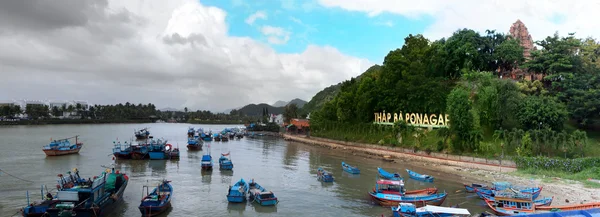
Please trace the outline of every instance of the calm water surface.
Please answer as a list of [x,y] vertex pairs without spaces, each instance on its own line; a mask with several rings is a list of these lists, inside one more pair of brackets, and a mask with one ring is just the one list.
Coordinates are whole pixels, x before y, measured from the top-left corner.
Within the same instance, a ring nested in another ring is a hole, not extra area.
[[[155,124],[52,125],[42,126],[0,126],[0,169],[33,183],[22,181],[0,173],[0,216],[12,216],[27,203],[25,195],[28,189],[33,201],[41,199],[40,186],[45,184],[51,190],[56,184],[56,175],[78,167],[82,178],[93,177],[106,169],[101,166],[109,166],[128,174],[130,181],[124,194],[124,199],[109,216],[141,216],[137,207],[142,196],[142,185],[155,184],[163,178],[171,180],[174,187],[173,208],[166,216],[378,216],[391,214],[390,209],[372,204],[366,192],[373,188],[377,173],[376,167],[398,172],[406,178],[406,168],[436,176],[436,183],[424,183],[406,179],[406,187],[410,190],[435,186],[449,193],[444,206],[457,204],[475,214],[486,210],[485,205],[473,195],[464,193],[461,177],[450,174],[443,174],[410,164],[390,163],[375,159],[369,159],[339,150],[334,150],[276,139],[262,138],[256,139],[246,138],[224,142],[207,142],[203,151],[187,151],[185,146],[187,141],[186,135],[189,124]],[[168,139],[170,144],[181,148],[181,160],[146,161],[112,160],[111,149],[115,140],[130,140],[135,129],[149,127],[153,137]],[[241,178],[252,179],[269,190],[273,191],[280,201],[276,207],[262,207],[253,203],[241,204],[229,204],[226,199],[228,187]],[[46,157],[41,148],[51,140],[69,137],[79,134],[84,146],[78,155]],[[231,152],[234,169],[228,172],[223,171],[201,172],[200,161],[208,143],[214,160],[218,159],[220,153]],[[326,184],[316,180],[316,171],[320,166],[334,173],[335,182]],[[343,172],[340,165],[342,161],[360,167],[361,175],[351,175]],[[221,130],[232,125],[194,125],[205,129]]]

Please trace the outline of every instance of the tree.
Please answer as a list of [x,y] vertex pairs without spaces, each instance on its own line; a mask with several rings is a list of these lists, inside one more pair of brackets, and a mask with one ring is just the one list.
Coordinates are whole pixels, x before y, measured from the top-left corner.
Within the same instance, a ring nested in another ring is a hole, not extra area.
[[290,104],[285,106],[284,115],[283,115],[286,123],[291,123],[291,121],[292,119],[297,118],[298,113],[298,109],[296,105],[297,104]]
[[184,109],[185,114],[186,113],[188,113],[188,108],[186,106]]
[[521,108],[517,115],[523,128],[529,130],[544,128],[548,128],[559,131],[563,129],[563,125],[567,119],[567,112],[565,106],[554,98],[543,96],[526,96],[521,103]]
[[524,61],[523,48],[516,39],[509,39],[511,40],[506,40],[496,48],[496,52],[494,54],[494,58],[498,61],[498,65],[502,72],[509,71],[518,66]]
[[54,117],[58,117],[62,114],[61,113],[58,107],[57,106],[53,106],[52,109],[52,114]]
[[469,144],[471,135],[471,131],[474,129],[473,124],[473,116],[471,110],[472,105],[469,99],[469,95],[468,91],[461,87],[456,87],[458,88],[453,89],[449,95],[447,101],[447,112],[450,117],[451,123],[450,121],[449,127],[450,131],[454,136],[452,143],[453,150],[460,152],[464,151],[469,150],[471,144]]

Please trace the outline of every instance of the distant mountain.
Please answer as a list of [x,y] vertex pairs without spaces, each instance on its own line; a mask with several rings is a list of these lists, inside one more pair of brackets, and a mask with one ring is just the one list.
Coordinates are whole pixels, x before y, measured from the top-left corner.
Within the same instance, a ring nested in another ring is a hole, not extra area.
[[280,101],[278,101],[271,105],[271,106],[276,107],[282,107],[287,105],[288,103],[289,102],[278,100]]
[[[318,110],[326,103],[334,99],[334,98],[340,91],[343,82],[330,86],[320,91],[307,103],[306,103],[302,109],[302,113],[305,115],[314,111]],[[374,73],[378,73],[382,67],[379,65],[373,65],[363,73],[355,78],[356,81],[360,81],[361,78],[366,75],[370,75]]]
[[286,105],[293,104],[297,104],[295,105],[299,108],[302,108],[306,103],[307,105],[307,102],[301,99],[297,98],[290,101],[291,102],[284,104]]
[[223,112],[223,113],[228,114],[233,110],[238,110],[242,108],[243,107],[239,107],[232,109],[228,109]]
[[263,109],[268,109],[269,114],[283,114],[284,108],[285,107],[276,107],[269,105],[265,103],[260,103],[262,104],[249,104],[237,110],[241,111],[244,114],[250,116],[262,116],[263,114]]

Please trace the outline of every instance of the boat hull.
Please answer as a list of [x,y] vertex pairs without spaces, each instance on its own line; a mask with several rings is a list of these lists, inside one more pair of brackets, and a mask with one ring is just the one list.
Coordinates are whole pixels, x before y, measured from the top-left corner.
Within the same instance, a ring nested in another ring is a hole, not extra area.
[[220,164],[220,169],[225,170],[232,170],[233,168],[233,164]]
[[202,146],[200,145],[187,145],[187,149],[190,150],[195,150],[193,151],[198,150],[202,150]]
[[234,203],[241,203],[245,201],[246,200],[246,196],[244,195],[238,195],[240,196],[236,195],[237,196],[228,195],[227,198],[228,201]]
[[[426,205],[433,205],[438,206],[442,204],[445,200],[447,196],[444,192],[443,196],[438,197],[425,200],[418,200],[420,199],[411,200],[409,196],[409,198],[404,197],[404,199],[399,199],[403,197],[397,196],[398,199],[389,199],[383,198],[378,196],[372,192],[371,192],[369,193],[372,199],[380,205],[383,206],[398,206],[400,202],[401,203],[411,203],[415,205],[417,207],[422,207]],[[395,196],[393,196],[389,198],[393,198]]]
[[57,156],[73,154],[78,154],[82,147],[82,144],[78,144],[77,147],[77,148],[69,150],[43,150],[46,155],[49,156]]
[[254,199],[259,205],[264,206],[273,206],[277,204],[278,202],[277,198],[274,198],[266,200],[261,200],[258,198],[254,198]]
[[136,135],[136,139],[138,140],[147,139],[150,137],[147,135]]
[[[119,190],[112,195],[105,198],[101,200],[101,202],[94,207],[86,208],[77,208],[73,209],[74,216],[79,217],[99,217],[111,212],[116,204],[123,200],[123,195],[128,183],[127,178],[123,183]],[[49,217],[60,217],[59,214],[60,210],[55,208],[49,208],[47,211]]]
[[148,152],[149,158],[152,160],[161,160],[165,159],[165,153],[163,152]]
[[170,200],[169,202],[165,203],[165,205],[158,207],[151,207],[139,206],[138,208],[140,211],[143,217],[148,217],[157,216],[167,211],[171,206]]
[[127,152],[117,152],[112,154],[114,155],[116,159],[131,159],[131,153]]
[[204,170],[212,170],[213,169],[213,165],[203,165],[200,167]]
[[575,205],[555,206],[540,206],[536,207],[536,210],[545,211],[559,210],[562,211],[582,210],[597,208],[600,208],[600,202],[594,202],[590,203],[580,204]]

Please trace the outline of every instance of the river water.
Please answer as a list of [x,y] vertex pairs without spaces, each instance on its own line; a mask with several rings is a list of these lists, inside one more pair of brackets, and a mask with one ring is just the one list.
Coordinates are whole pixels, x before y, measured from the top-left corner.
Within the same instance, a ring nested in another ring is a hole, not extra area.
[[[108,216],[141,216],[137,207],[142,196],[142,186],[148,184],[154,185],[164,178],[172,181],[174,191],[171,211],[166,216],[370,216],[392,215],[390,209],[372,204],[367,192],[374,187],[378,167],[397,172],[403,176],[408,190],[435,187],[449,194],[443,206],[458,204],[463,208],[468,208],[472,214],[487,210],[483,202],[471,194],[464,194],[461,177],[451,174],[442,174],[413,164],[385,162],[379,159],[370,159],[340,150],[335,150],[271,138],[246,138],[224,142],[206,142],[203,151],[186,151],[188,124],[161,123],[157,124],[109,124],[85,125],[4,126],[0,126],[0,168],[6,172],[0,175],[0,216],[12,216],[27,203],[25,195],[28,190],[33,201],[41,199],[40,186],[45,185],[51,190],[56,184],[57,174],[78,168],[83,179],[91,177],[105,170],[102,166],[113,166],[131,178],[124,194],[124,202],[119,204]],[[165,138],[174,146],[180,146],[181,160],[160,160],[152,161],[112,160],[111,149],[115,140],[131,140],[135,129],[147,127],[155,138]],[[268,190],[273,191],[280,201],[276,207],[262,207],[254,203],[230,204],[226,201],[227,188],[241,178],[253,179]],[[41,148],[51,140],[79,135],[84,145],[79,154],[54,157],[46,157]],[[220,153],[230,152],[234,167],[233,171],[225,172],[218,170],[218,162],[213,172],[202,172],[200,168],[201,155],[206,151],[208,143],[214,160],[218,159]],[[408,179],[405,168],[436,176],[435,183],[424,183]],[[332,172],[336,182],[327,184],[317,181],[316,171],[319,166]],[[342,161],[360,167],[361,175],[351,175],[344,172],[340,165]],[[192,125],[215,131],[234,125]],[[14,179],[9,174],[25,180]]]

